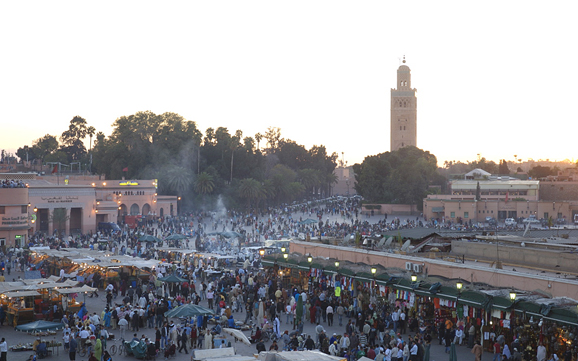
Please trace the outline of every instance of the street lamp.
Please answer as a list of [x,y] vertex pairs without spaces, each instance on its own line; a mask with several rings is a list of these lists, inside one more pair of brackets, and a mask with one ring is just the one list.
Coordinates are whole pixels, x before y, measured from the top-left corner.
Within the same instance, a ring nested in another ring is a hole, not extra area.
[[376,273],[377,269],[373,267],[371,268],[371,272],[374,276]]
[[457,288],[460,293],[463,287],[463,283],[461,281],[461,280],[456,283],[456,288]]
[[509,294],[510,299],[513,303],[514,302],[517,296],[516,292],[513,290],[511,290]]
[[310,255],[307,257],[307,260],[311,265],[313,257]]
[[288,255],[289,254],[285,253],[284,252],[283,257],[286,261],[288,259]]
[[340,262],[339,261],[335,261],[335,267],[338,268],[339,268]]
[[259,252],[260,256],[263,257],[265,253],[265,250],[264,249],[260,249]]
[[284,253],[286,252],[286,247],[281,247],[281,252]]

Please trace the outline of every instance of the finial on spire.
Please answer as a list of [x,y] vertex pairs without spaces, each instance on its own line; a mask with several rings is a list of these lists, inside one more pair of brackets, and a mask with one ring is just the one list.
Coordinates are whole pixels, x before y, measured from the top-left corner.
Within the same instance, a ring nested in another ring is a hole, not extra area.
[[405,56],[404,54],[403,59],[403,61],[401,61],[405,64],[406,63]]

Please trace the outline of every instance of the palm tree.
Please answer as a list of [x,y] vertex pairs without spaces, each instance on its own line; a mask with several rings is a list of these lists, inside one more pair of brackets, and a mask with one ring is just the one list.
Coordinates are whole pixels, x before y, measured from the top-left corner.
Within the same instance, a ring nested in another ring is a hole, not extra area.
[[88,135],[90,140],[89,143],[89,152],[92,148],[92,139],[95,133],[96,133],[96,129],[92,126],[89,126],[86,130],[86,134]]
[[197,177],[197,178],[194,183],[194,190],[199,194],[205,195],[208,194],[212,193],[214,189],[214,180],[212,175],[208,173],[204,172],[201,172]]
[[257,149],[260,150],[260,141],[262,140],[263,136],[262,137],[261,133],[256,133],[255,135],[255,139],[257,142]]
[[193,182],[193,176],[191,170],[188,168],[177,166],[173,166],[168,170],[167,174],[167,178],[168,188],[176,193],[180,195],[185,193],[188,189],[189,190]]
[[241,180],[238,190],[240,197],[246,199],[248,208],[250,208],[253,201],[259,202],[265,195],[263,188],[260,182],[252,178],[248,178]]
[[49,217],[49,221],[53,223],[54,230],[55,229],[57,229],[60,233],[64,230],[66,222],[68,221],[70,217],[67,213],[66,208],[55,208],[52,212]]

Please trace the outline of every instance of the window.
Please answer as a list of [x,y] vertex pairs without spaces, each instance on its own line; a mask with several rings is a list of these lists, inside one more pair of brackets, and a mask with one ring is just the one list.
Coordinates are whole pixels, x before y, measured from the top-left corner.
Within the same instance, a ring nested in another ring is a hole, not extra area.
[[5,206],[0,206],[0,214],[5,214]]
[[544,217],[543,218],[547,220],[549,217],[549,213],[548,212],[544,212]]
[[464,212],[464,218],[469,218],[469,212]]
[[27,208],[29,208],[25,205],[24,205],[22,206],[21,207],[21,213],[27,213]]
[[562,219],[563,217],[562,213],[560,212],[558,212],[557,217],[558,219]]
[[455,218],[455,212],[451,212],[450,216],[451,218]]

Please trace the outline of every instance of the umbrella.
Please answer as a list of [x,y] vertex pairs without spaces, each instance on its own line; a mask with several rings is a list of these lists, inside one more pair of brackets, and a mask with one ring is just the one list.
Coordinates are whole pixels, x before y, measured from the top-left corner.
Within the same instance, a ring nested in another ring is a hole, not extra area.
[[137,240],[143,242],[161,242],[161,239],[158,238],[154,236],[150,235],[143,235]]
[[183,235],[179,234],[173,234],[165,238],[165,240],[177,240],[186,239],[187,237]]
[[452,342],[450,348],[449,357],[449,361],[457,361],[457,355],[455,343]]
[[229,334],[234,337],[238,340],[249,346],[252,345],[250,341],[244,333],[237,329],[229,328],[224,328],[223,327],[222,332]]
[[193,304],[186,304],[181,306],[180,306],[164,313],[167,318],[192,317],[202,315],[213,315],[214,311],[210,309],[200,306]]
[[173,283],[182,283],[187,281],[186,279],[176,276],[178,275],[172,274],[166,277],[158,278],[159,281]]
[[58,330],[63,328],[63,323],[52,322],[40,320],[41,321],[37,321],[17,326],[15,330],[28,332],[39,331]]

